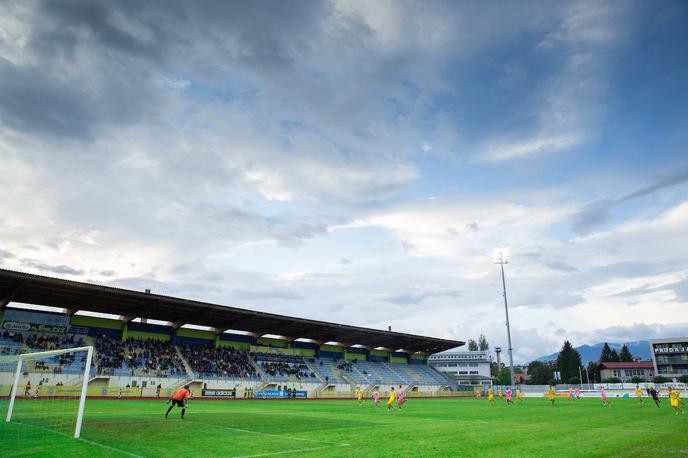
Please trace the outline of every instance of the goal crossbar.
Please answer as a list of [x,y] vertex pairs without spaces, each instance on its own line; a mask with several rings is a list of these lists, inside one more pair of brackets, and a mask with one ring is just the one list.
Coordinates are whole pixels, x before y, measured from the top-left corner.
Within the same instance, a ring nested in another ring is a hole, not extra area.
[[86,352],[87,354],[85,367],[79,402],[78,412],[74,435],[75,438],[79,438],[82,424],[88,383],[90,376],[90,370],[93,354],[93,346],[91,346],[55,350],[0,357],[0,363],[4,363],[16,361],[17,365],[15,373],[14,382],[11,392],[8,410],[6,418],[6,422],[10,422],[17,393],[23,361],[41,359],[56,356],[63,354],[79,352]]

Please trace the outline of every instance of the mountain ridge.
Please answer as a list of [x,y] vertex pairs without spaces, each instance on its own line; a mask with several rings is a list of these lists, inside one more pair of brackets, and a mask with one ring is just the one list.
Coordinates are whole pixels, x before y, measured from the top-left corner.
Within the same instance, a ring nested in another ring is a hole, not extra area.
[[[634,341],[619,343],[608,342],[608,345],[619,353],[624,344],[627,345],[634,358],[639,358],[642,360],[651,360],[651,350],[649,341],[645,340]],[[591,361],[596,362],[598,361],[605,342],[600,342],[593,345],[586,344],[574,347],[581,355],[581,359],[584,365]],[[536,361],[551,361],[557,359],[559,351],[551,354],[538,357]]]

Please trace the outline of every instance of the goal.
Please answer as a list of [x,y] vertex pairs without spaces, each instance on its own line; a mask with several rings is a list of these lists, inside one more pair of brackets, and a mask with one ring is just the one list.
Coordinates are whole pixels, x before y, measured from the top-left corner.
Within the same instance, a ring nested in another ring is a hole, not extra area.
[[46,430],[79,438],[81,433],[87,389],[93,357],[93,346],[9,355],[0,355],[0,387],[5,386],[4,392],[0,393],[7,402],[0,401],[0,405],[7,407],[5,423],[11,432],[26,429],[37,431]]

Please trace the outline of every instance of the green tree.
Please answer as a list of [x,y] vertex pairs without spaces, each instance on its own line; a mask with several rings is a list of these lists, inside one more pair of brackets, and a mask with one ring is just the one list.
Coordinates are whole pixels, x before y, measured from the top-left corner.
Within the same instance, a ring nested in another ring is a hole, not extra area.
[[476,341],[472,339],[469,339],[468,342],[468,351],[478,351],[478,345]]
[[542,362],[538,361],[532,361],[528,366],[528,374],[530,377],[530,384],[541,385],[547,384],[553,377],[553,373],[552,368],[548,365]]
[[621,362],[631,362],[633,361],[633,357],[629,349],[626,344],[624,344],[620,352],[619,357]]
[[481,334],[478,340],[478,346],[480,351],[485,351],[489,350],[490,347],[488,342],[483,334]]
[[617,377],[607,377],[602,380],[603,383],[621,383],[621,380]]
[[668,379],[660,375],[653,377],[653,382],[656,383],[667,383]]
[[495,380],[496,385],[509,385],[511,384],[510,377],[510,372],[509,368],[505,367],[500,370],[498,375]]
[[678,380],[683,383],[688,383],[688,374],[683,374],[685,375],[681,375]]
[[571,380],[574,376],[577,380],[579,377],[579,368],[581,365],[581,357],[577,350],[575,350],[569,341],[565,341],[557,359],[557,363],[558,369],[561,375],[561,380],[565,383],[572,383]]
[[605,343],[602,350],[600,355],[599,362],[611,362],[612,360],[612,350],[606,342]]
[[610,359],[611,357],[610,362],[620,362],[620,358],[618,354],[615,349],[612,349]]
[[641,383],[645,382],[645,379],[641,377],[635,376],[633,377],[632,377],[630,381],[633,383]]

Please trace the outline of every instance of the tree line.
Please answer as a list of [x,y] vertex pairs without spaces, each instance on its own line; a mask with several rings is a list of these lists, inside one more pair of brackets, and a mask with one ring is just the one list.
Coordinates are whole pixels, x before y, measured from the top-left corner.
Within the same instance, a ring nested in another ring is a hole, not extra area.
[[622,349],[618,352],[605,343],[597,362],[589,362],[587,368],[583,369],[582,361],[580,353],[573,346],[567,339],[564,343],[555,362],[548,362],[534,361],[529,364],[528,371],[530,378],[528,383],[533,384],[555,384],[554,373],[558,371],[560,374],[560,379],[561,383],[572,384],[600,382],[600,363],[609,362],[633,362],[633,357],[627,345],[623,345]]

